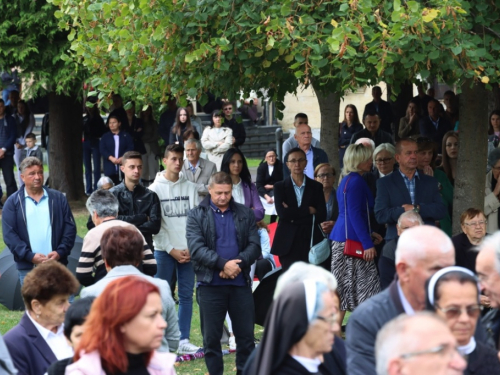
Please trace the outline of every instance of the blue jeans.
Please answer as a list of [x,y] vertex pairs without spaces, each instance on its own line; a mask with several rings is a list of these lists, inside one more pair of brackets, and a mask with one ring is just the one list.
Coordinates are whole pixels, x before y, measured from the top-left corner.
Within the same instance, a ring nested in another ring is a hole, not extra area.
[[[101,176],[101,156],[99,148],[99,139],[93,139],[91,140],[85,140],[83,143],[83,158],[85,169],[86,190],[86,194],[89,195],[95,190],[97,190],[97,183]],[[95,179],[92,182],[92,176]],[[92,165],[92,160],[93,162],[93,168]]]
[[24,283],[24,280],[26,276],[31,270],[18,270],[19,279],[20,283],[21,288],[22,287]]
[[178,315],[179,328],[181,335],[180,340],[189,339],[191,325],[193,305],[193,293],[194,289],[195,275],[192,263],[179,263],[165,251],[156,250],[154,253],[157,263],[157,273],[155,277],[162,279],[170,283],[175,270],[177,272],[179,304]]

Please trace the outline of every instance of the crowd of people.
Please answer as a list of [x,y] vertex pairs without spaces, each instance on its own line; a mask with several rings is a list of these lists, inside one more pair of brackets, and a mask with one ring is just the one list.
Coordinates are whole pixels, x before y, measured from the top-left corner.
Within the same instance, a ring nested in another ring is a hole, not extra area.
[[[0,144],[8,137],[19,136],[9,151],[20,145],[19,171],[22,187],[11,191],[2,212],[3,237],[16,262],[26,311],[19,323],[0,340],[0,366],[8,374],[90,374],[174,374],[175,355],[203,355],[209,375],[224,373],[222,338],[226,323],[238,374],[347,374],[351,375],[440,374],[500,374],[499,346],[500,340],[500,231],[500,149],[496,148],[500,134],[500,112],[492,113],[484,207],[467,209],[460,217],[462,233],[452,236],[453,189],[456,176],[459,142],[457,101],[452,91],[445,94],[446,110],[419,87],[419,95],[410,101],[406,116],[397,122],[379,87],[373,87],[373,101],[365,107],[361,124],[356,106],[346,105],[344,121],[340,125],[338,150],[343,166],[337,172],[311,130],[306,113],[298,113],[294,119],[295,134],[283,143],[281,156],[273,149],[265,151],[254,181],[241,147],[245,140],[245,129],[233,118],[233,103],[225,102],[211,112],[212,123],[204,129],[190,106],[178,108],[171,102],[157,125],[150,106],[136,118],[134,105],[125,111],[121,97],[114,95],[114,108],[105,124],[95,106],[88,105],[84,125],[84,144],[89,220],[75,276],[65,267],[77,233],[74,218],[64,195],[43,185],[43,163],[36,154],[27,110],[18,105],[22,132],[9,133],[10,117],[0,115]],[[252,285],[280,266],[280,275],[267,311],[261,342],[254,337],[255,307]],[[199,307],[202,347],[192,341],[193,294]],[[160,136],[165,142],[161,172],[157,161]],[[272,236],[265,220],[266,213],[275,230]],[[100,170],[100,157],[104,162],[104,178]],[[0,100],[0,114],[6,112]]]

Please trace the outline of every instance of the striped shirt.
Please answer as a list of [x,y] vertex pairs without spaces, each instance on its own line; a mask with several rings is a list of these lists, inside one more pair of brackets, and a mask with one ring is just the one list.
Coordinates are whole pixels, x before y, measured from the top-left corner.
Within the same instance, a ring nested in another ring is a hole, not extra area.
[[[100,243],[102,236],[107,229],[118,226],[132,229],[140,232],[134,225],[118,219],[111,219],[102,223],[88,232],[83,241],[81,255],[79,259],[76,271],[77,278],[83,286],[88,286],[93,284],[101,279],[107,274],[104,262],[101,255]],[[142,234],[144,244],[144,256],[141,267],[144,274],[154,277],[157,271],[157,264],[153,254]]]

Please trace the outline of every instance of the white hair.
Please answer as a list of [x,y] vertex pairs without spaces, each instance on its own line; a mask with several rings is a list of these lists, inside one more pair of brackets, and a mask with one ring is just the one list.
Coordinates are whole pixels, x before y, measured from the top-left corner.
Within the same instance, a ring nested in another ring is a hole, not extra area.
[[371,149],[373,150],[377,149],[376,148],[375,142],[371,139],[366,137],[362,137],[355,141],[355,144],[362,144],[366,146],[367,143],[371,145]]
[[202,149],[202,145],[200,141],[194,138],[188,138],[184,143],[185,147],[186,146],[189,144],[195,144],[197,150],[201,151]]
[[274,300],[280,294],[285,287],[296,282],[299,282],[307,280],[313,280],[318,281],[326,285],[326,286],[331,292],[336,291],[337,285],[337,281],[332,273],[327,271],[321,267],[303,262],[295,262],[288,270],[279,277],[274,294]]
[[486,237],[483,241],[478,247],[478,251],[481,251],[486,249],[490,249],[494,250],[495,254],[495,266],[496,272],[500,274],[500,231],[498,231],[491,235]]
[[[396,152],[395,148],[392,144],[388,143],[382,143],[374,149],[373,156],[373,161],[375,164],[375,159],[378,153],[379,153],[382,151],[386,151],[390,153],[392,157],[394,157]],[[370,138],[369,140],[373,142]],[[360,138],[363,139],[365,138]]]
[[395,263],[397,264],[403,261],[414,266],[416,259],[434,258],[437,253],[447,253],[451,251],[454,252],[454,247],[450,238],[441,230],[433,226],[425,225],[417,226],[405,230],[399,238],[395,255]]
[[401,223],[403,219],[405,219],[412,223],[418,223],[418,225],[424,225],[424,223],[421,217],[418,213],[413,210],[409,210],[400,215],[397,222],[397,226],[401,228]]
[[[441,319],[431,312],[424,311],[415,313],[415,315],[410,315],[402,314],[386,323],[379,331],[376,338],[375,347],[376,369],[377,375],[389,375],[389,364],[391,359],[397,358],[404,354],[412,351],[418,348],[419,339],[424,340],[429,332],[419,330],[418,327],[427,327],[430,320],[447,328],[446,323]],[[410,333],[408,331],[413,328]]]

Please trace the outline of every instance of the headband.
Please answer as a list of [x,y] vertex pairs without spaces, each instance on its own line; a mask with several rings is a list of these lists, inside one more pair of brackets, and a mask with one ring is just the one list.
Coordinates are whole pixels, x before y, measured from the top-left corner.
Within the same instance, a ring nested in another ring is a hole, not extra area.
[[[463,267],[455,266],[451,266],[442,269],[437,272],[430,278],[428,286],[428,296],[430,304],[434,306],[434,290],[437,283],[440,278],[444,275],[451,272],[461,272],[469,275],[473,277],[477,280],[475,274],[470,270]],[[477,284],[478,290],[478,294],[480,294],[480,287],[478,282]]]

